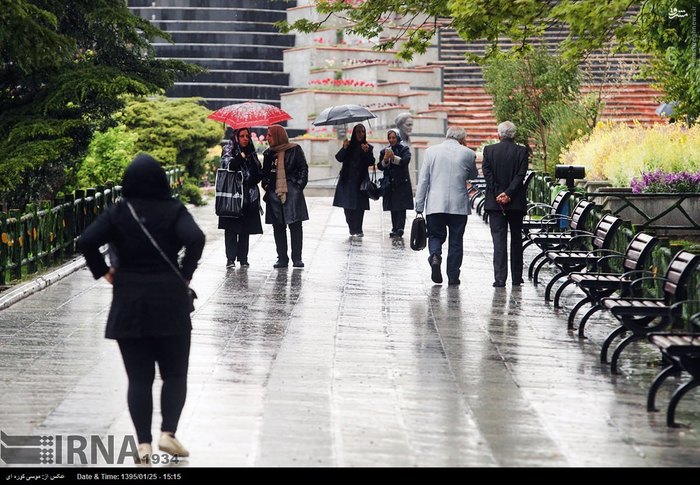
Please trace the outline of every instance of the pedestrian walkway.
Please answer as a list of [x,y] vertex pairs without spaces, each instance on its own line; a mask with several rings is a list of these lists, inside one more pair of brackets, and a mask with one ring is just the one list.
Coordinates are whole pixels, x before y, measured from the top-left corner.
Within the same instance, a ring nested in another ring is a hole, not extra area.
[[[250,269],[225,269],[223,230],[218,232],[212,204],[192,211],[207,235],[207,245],[192,284],[199,295],[195,314],[188,397],[177,436],[192,453],[184,466],[700,466],[700,396],[688,396],[680,406],[677,420],[692,424],[689,428],[667,429],[664,413],[645,412],[646,390],[658,369],[656,353],[640,344],[626,352],[620,376],[613,376],[598,360],[600,345],[611,326],[604,316],[587,327],[591,339],[581,340],[566,328],[566,313],[543,303],[543,289],[528,282],[522,287],[492,288],[491,243],[488,227],[476,216],[470,217],[465,236],[465,255],[460,287],[432,284],[426,251],[413,252],[406,240],[389,240],[390,218],[376,201],[365,218],[364,238],[349,237],[342,209],[332,207],[330,198],[308,198],[311,221],[304,223],[304,269],[273,270],[276,253],[271,229],[251,238]],[[133,431],[126,404],[127,381],[116,343],[103,338],[112,289],[104,280],[94,281],[85,268],[0,312],[0,429],[7,434],[129,436]],[[155,386],[153,403],[158,406],[159,386]],[[161,425],[157,414],[153,424],[154,435]],[[658,404],[665,405],[669,395],[661,393]]]

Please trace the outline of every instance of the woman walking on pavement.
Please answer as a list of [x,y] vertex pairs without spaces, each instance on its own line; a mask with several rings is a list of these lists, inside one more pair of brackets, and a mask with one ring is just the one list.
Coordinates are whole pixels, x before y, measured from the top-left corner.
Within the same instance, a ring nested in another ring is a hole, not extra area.
[[303,150],[299,145],[289,142],[287,131],[281,125],[273,125],[268,128],[267,139],[270,147],[263,153],[262,185],[265,192],[266,209],[265,222],[272,225],[278,258],[273,268],[288,268],[289,261],[286,228],[289,227],[291,243],[291,257],[294,267],[300,268],[305,266],[302,260],[302,249],[303,241],[302,222],[309,219],[303,191],[308,181],[308,167]]
[[363,226],[364,212],[370,208],[368,196],[360,191],[361,183],[368,178],[368,167],[376,165],[372,146],[366,142],[366,129],[362,124],[358,124],[353,129],[351,140],[344,140],[342,147],[335,156],[336,160],[343,164],[339,176],[333,202],[333,206],[344,208],[345,215],[349,230],[351,236],[363,237]]
[[218,228],[225,230],[225,247],[227,259],[226,268],[234,268],[236,259],[244,269],[249,266],[248,258],[250,234],[263,234],[260,213],[260,195],[258,185],[262,178],[262,169],[252,142],[249,128],[241,128],[234,131],[222,146],[221,168],[233,171],[241,171],[243,175],[243,183],[244,203],[242,216],[237,218],[231,217],[219,217]]
[[[151,424],[153,411],[152,390],[157,362],[163,382],[161,396],[161,434],[158,446],[160,450],[183,458],[190,454],[175,437],[179,420],[186,398],[191,329],[189,284],[202,252],[206,238],[184,205],[171,197],[167,177],[159,163],[149,155],[140,153],[126,169],[122,185],[122,199],[99,216],[83,233],[78,240],[78,248],[82,252],[95,279],[103,277],[113,286],[113,298],[106,326],[106,338],[117,340],[128,376],[128,407],[137,433],[139,458],[142,463],[148,463],[152,454]],[[112,245],[118,257],[118,268],[107,266],[98,248],[107,243]],[[166,261],[142,228],[137,217],[170,262]],[[177,262],[178,252],[184,245],[185,253],[180,267]],[[174,273],[178,267],[181,274]]]
[[397,130],[391,129],[387,132],[388,147],[380,150],[378,168],[384,172],[385,181],[382,185],[384,190],[383,197],[383,211],[391,211],[392,227],[389,237],[403,237],[406,218],[406,210],[414,208],[412,187],[408,168],[411,158],[410,149],[401,142],[400,136]]

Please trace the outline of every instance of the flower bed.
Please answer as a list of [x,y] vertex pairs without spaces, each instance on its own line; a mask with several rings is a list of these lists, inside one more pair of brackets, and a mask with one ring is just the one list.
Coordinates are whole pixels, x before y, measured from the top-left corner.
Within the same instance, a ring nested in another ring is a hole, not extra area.
[[695,173],[691,173],[684,171],[676,173],[666,173],[659,169],[653,172],[643,172],[641,178],[636,178],[632,179],[631,185],[633,193],[681,193],[700,192],[700,172]]
[[610,180],[616,187],[629,187],[633,179],[643,178],[645,173],[661,173],[666,174],[687,172],[689,173],[700,172],[700,124],[689,128],[681,124],[659,125],[648,127],[637,125],[630,127],[623,124],[599,123],[591,134],[573,142],[560,157],[560,163],[571,165],[582,165],[586,167],[586,175],[589,180]]
[[309,81],[310,87],[314,89],[336,91],[372,91],[376,87],[374,83],[349,79],[340,79],[326,78],[324,79],[313,79]]

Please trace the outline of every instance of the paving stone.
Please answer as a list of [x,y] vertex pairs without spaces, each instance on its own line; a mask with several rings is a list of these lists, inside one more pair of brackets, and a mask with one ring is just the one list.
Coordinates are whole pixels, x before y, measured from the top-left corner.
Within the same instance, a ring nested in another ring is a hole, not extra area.
[[[391,219],[375,202],[365,218],[363,239],[347,237],[342,209],[332,207],[330,198],[308,198],[310,220],[304,223],[304,269],[272,269],[276,256],[270,225],[263,235],[251,236],[250,268],[225,269],[224,241],[211,205],[191,210],[207,235],[207,245],[192,284],[199,294],[195,313],[187,401],[177,434],[192,456],[178,466],[647,466],[697,466],[700,443],[700,393],[683,399],[677,419],[690,427],[667,429],[664,413],[646,413],[645,404],[647,387],[658,370],[658,353],[642,344],[631,347],[621,361],[622,375],[613,377],[598,361],[601,342],[614,325],[603,313],[590,321],[585,340],[566,328],[567,308],[556,310],[543,302],[544,286],[551,273],[542,272],[542,284],[492,289],[491,242],[488,226],[475,216],[469,217],[460,287],[432,284],[426,251],[413,252],[405,240],[387,239]],[[127,381],[116,343],[103,338],[112,288],[103,280],[95,281],[85,268],[0,312],[0,429],[9,434],[124,436],[134,434],[126,403]],[[159,428],[159,380],[154,384],[154,436]],[[658,407],[665,408],[672,386],[659,392]],[[578,297],[574,290],[565,294],[564,304],[570,307]],[[526,264],[535,254],[527,250]]]

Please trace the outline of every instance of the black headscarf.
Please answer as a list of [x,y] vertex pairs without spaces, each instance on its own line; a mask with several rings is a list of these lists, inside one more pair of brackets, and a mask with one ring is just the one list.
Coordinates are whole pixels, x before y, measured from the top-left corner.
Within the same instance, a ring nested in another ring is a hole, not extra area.
[[[252,138],[252,131],[248,128],[240,128],[235,130],[231,136],[232,145],[232,153],[236,156],[242,152],[248,155],[255,152],[255,150]],[[238,139],[238,135],[241,130],[247,130],[250,137],[249,140],[249,144],[244,148],[240,146]]]
[[365,127],[361,124],[354,125],[349,145],[349,150],[359,149],[362,143],[367,143],[366,138],[366,129],[365,132],[365,136],[363,140],[359,140],[358,131],[360,127]]
[[170,188],[166,173],[159,163],[152,156],[142,153],[135,157],[125,171],[122,183],[122,193],[125,198],[167,199],[171,198]]

